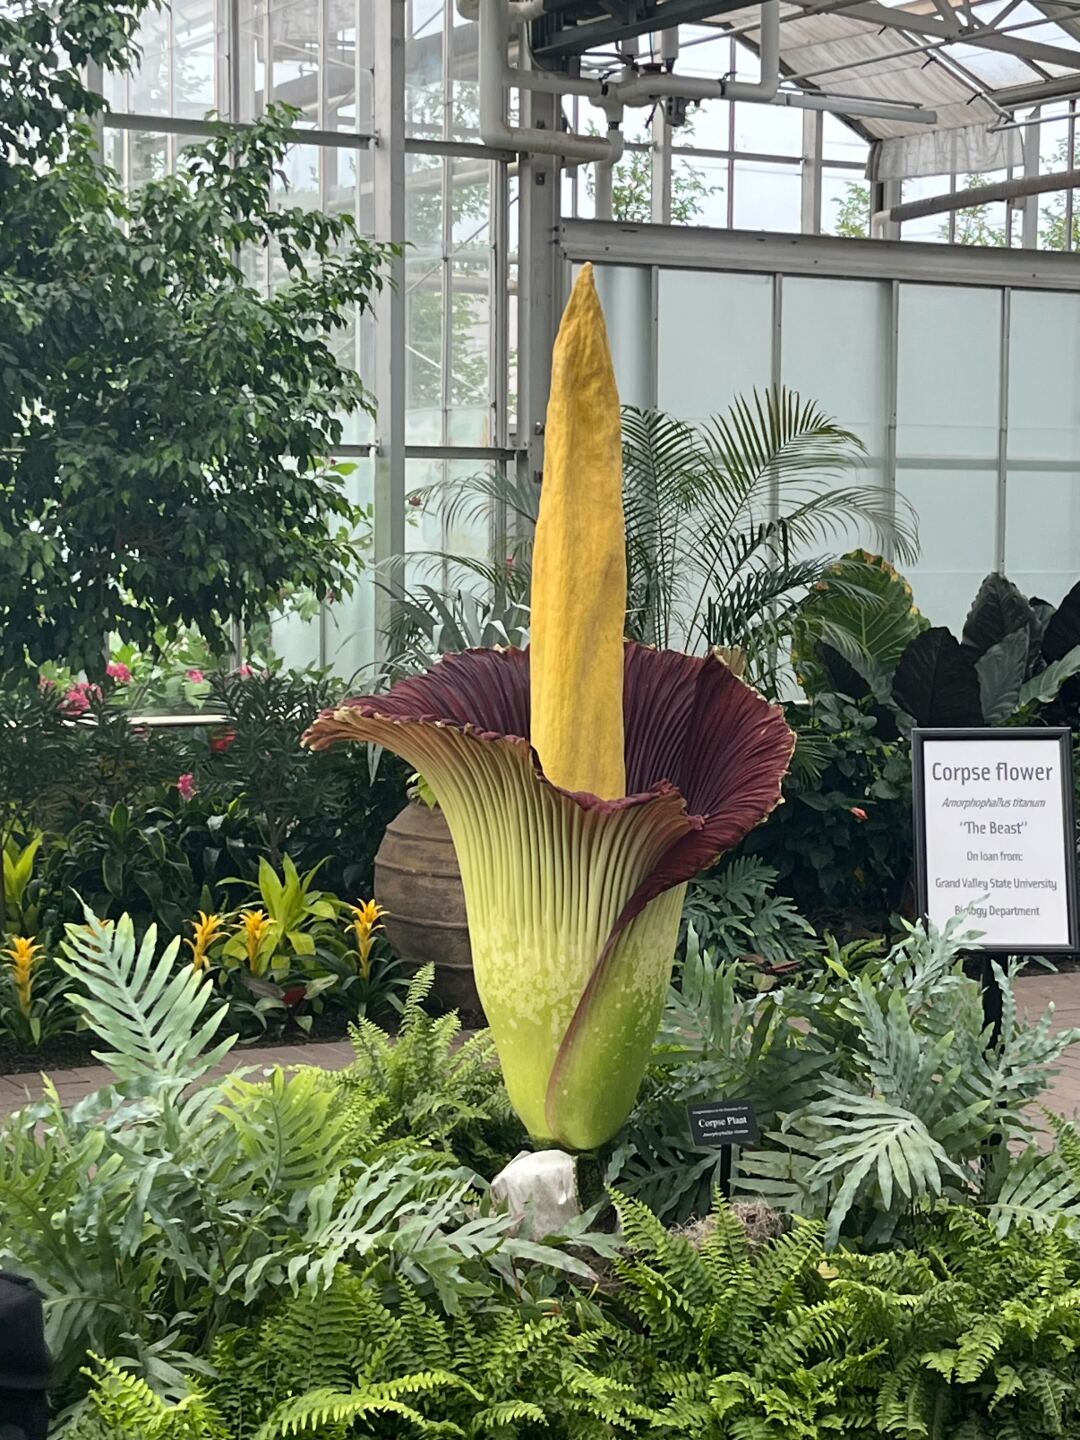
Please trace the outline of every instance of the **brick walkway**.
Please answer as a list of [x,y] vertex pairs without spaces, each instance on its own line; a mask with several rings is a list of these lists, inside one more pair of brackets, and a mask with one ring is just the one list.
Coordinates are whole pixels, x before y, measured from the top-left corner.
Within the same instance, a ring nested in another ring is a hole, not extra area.
[[[354,1054],[349,1041],[271,1047],[234,1047],[224,1062],[211,1073],[220,1074],[250,1067],[258,1068],[279,1065],[312,1065],[330,1069],[342,1069],[352,1062]],[[64,1104],[72,1104],[90,1092],[110,1082],[113,1077],[104,1066],[93,1065],[56,1072],[52,1079]],[[30,1100],[40,1097],[43,1087],[42,1076],[36,1072],[0,1076],[0,1116],[8,1114]]]
[[[225,1073],[239,1068],[284,1065],[313,1065],[331,1069],[343,1068],[352,1062],[353,1052],[347,1040],[298,1046],[234,1049],[216,1073]],[[1080,972],[1029,976],[1019,980],[1018,989],[1019,1006],[1033,1018],[1040,1016],[1048,1003],[1055,1004],[1055,1026],[1080,1028]],[[1047,1107],[1072,1119],[1080,1110],[1080,1043],[1064,1056],[1061,1073],[1044,1098]],[[63,1102],[72,1103],[111,1080],[110,1072],[98,1065],[57,1072],[53,1080]],[[42,1094],[42,1077],[35,1073],[0,1076],[0,1117]]]

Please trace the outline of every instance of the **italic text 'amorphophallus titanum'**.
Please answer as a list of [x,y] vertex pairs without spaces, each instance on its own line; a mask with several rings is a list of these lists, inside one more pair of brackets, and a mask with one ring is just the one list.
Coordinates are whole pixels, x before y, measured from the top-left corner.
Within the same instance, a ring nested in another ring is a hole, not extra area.
[[671,973],[686,883],[739,841],[776,806],[794,741],[781,712],[736,677],[721,659],[655,651],[622,639],[626,592],[619,442],[619,405],[599,300],[587,265],[575,286],[556,344],[546,432],[546,466],[534,555],[531,650],[477,650],[445,656],[426,673],[323,713],[306,736],[316,749],[346,740],[376,742],[397,753],[424,775],[445,814],[456,848],[464,886],[476,980],[514,1106],[537,1142],[590,1150],[613,1138],[631,1110],[647,1063]]

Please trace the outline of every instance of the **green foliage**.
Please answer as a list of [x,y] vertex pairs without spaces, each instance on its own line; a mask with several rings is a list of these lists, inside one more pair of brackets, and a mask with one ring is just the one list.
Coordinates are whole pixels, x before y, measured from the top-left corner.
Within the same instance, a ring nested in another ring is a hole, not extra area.
[[[1035,1440],[1073,1431],[1080,1411],[1080,1138],[1060,1122],[1056,1151],[1011,1153],[1033,1124],[1029,1109],[1070,1035],[1019,1026],[1008,974],[1000,1048],[986,1053],[978,988],[955,963],[960,934],[912,934],[887,958],[830,945],[823,975],[804,989],[745,994],[734,966],[689,943],[679,991],[672,994],[644,1103],[609,1173],[620,1175],[618,1238],[575,1230],[541,1245],[516,1237],[508,1217],[491,1214],[480,1178],[460,1163],[471,1149],[492,1156],[507,1108],[485,1039],[457,1046],[454,1024],[422,1015],[427,974],[413,985],[398,1046],[368,1023],[357,1029],[357,1066],[341,1077],[310,1070],[214,1079],[212,988],[196,971],[178,977],[150,937],[138,948],[130,923],[70,927],[67,968],[120,1081],[67,1111],[52,1092],[0,1129],[0,1265],[16,1264],[44,1289],[70,1440],[257,1440],[435,1434],[489,1440],[599,1440],[616,1434],[774,1440],[881,1439]],[[672,1132],[662,1148],[660,1118],[716,1093],[759,1099],[770,1143],[741,1167],[775,1190],[766,1162],[784,1160],[801,1206],[829,1214],[769,1227],[753,1242],[738,1215],[718,1201],[701,1224],[670,1230],[655,1212],[713,1179]],[[836,1243],[841,1222],[871,1242],[892,1235],[893,1249],[871,1253]],[[607,1261],[601,1285],[586,1255]]]
[[[272,1071],[267,1078],[210,1075],[233,1041],[216,1041],[224,1016],[203,973],[174,969],[172,947],[157,955],[152,931],[137,946],[129,918],[114,924],[90,919],[86,927],[69,927],[64,968],[74,983],[73,1002],[102,1041],[101,1057],[118,1077],[116,1084],[65,1110],[53,1089],[0,1129],[0,1264],[32,1275],[45,1293],[61,1401],[78,1397],[84,1387],[79,1373],[88,1352],[126,1360],[159,1394],[178,1395],[188,1375],[205,1375],[211,1345],[285,1295],[318,1295],[343,1264],[389,1288],[404,1284],[446,1311],[523,1284],[536,1268],[592,1278],[588,1265],[555,1243],[540,1245],[513,1237],[508,1217],[492,1213],[480,1177],[415,1134],[391,1143],[386,1125],[365,1124],[361,1097],[353,1103],[335,1078],[317,1070]],[[462,1108],[481,1082],[465,1078],[479,1064],[475,1054],[443,1063],[459,1087],[448,1103]]]
[[[628,589],[627,635],[647,643],[695,650],[712,644],[749,650],[760,679],[771,681],[776,652],[806,586],[819,580],[830,561],[796,558],[819,551],[853,521],[894,539],[905,557],[916,553],[913,515],[885,513],[877,489],[844,483],[861,456],[861,443],[812,403],[783,388],[736,401],[701,428],[666,415],[625,407],[623,414],[624,505],[627,531]],[[412,667],[456,636],[473,640],[486,634],[521,642],[527,623],[532,531],[539,494],[515,475],[468,476],[436,491],[449,516],[477,517],[495,502],[513,517],[517,536],[505,564],[439,554],[438,560],[481,587],[482,599],[471,599],[468,586],[441,593],[432,585],[415,589],[391,638]],[[775,520],[760,520],[775,486],[779,487],[780,510]]]
[[981,985],[963,973],[964,922],[962,916],[941,933],[908,926],[905,938],[884,956],[873,945],[828,943],[819,970],[808,966],[784,986],[754,993],[741,983],[739,966],[701,947],[690,931],[686,960],[668,1002],[649,1074],[634,1114],[608,1161],[607,1181],[646,1203],[668,1222],[704,1215],[720,1173],[720,1151],[691,1142],[686,1105],[723,1097],[753,1101],[763,1132],[761,1145],[740,1151],[736,1170],[738,1188],[795,1213],[823,1218],[830,1246],[846,1233],[880,1246],[942,1196],[985,1207],[1003,1233],[1014,1224],[1048,1226],[1073,1213],[1080,1191],[1080,1147],[1069,1137],[1049,1159],[1033,1148],[1034,1103],[1050,1083],[1063,1052],[1080,1038],[1080,1030],[1052,1031],[1050,1012],[1032,1027],[1018,1019],[1012,970],[997,969],[1005,1013],[999,1043],[988,1049]]
[[[441,591],[432,585],[420,584],[398,599],[396,614],[389,633],[392,652],[379,677],[379,685],[391,683],[407,674],[426,669],[438,655],[471,649],[501,646],[522,648],[529,643],[529,608],[511,595],[502,600],[484,599],[467,589]],[[501,575],[492,574],[493,588],[500,582]]]
[[[994,965],[1003,1000],[1003,1023],[997,1044],[988,1047],[980,982],[965,975],[959,957],[967,940],[965,916],[957,916],[940,932],[913,927],[885,958],[865,958],[856,973],[834,946],[819,986],[784,996],[785,1015],[802,1022],[802,1045],[825,1059],[814,1094],[787,1112],[763,1149],[743,1155],[743,1186],[801,1214],[825,1215],[827,1240],[834,1245],[845,1226],[876,1244],[889,1239],[906,1215],[919,1212],[940,1195],[991,1205],[1009,1171],[985,1165],[991,1143],[1030,1145],[1032,1138],[1031,1104],[1045,1089],[1063,1052],[1080,1038],[1080,1030],[1052,1031],[1052,1011],[1031,1028],[1019,1019],[1013,985],[1016,972]],[[1045,1196],[1047,1214],[1060,1213],[1053,1196]],[[1004,1203],[996,1213],[1005,1224],[1013,1213]]]
[[41,919],[40,906],[33,903],[36,858],[45,837],[40,831],[21,846],[14,836],[9,837],[1,853],[3,884],[3,900],[2,911],[8,931],[13,934],[36,934]]
[[[805,587],[819,579],[828,562],[796,558],[822,548],[852,520],[881,531],[888,522],[876,494],[866,487],[843,483],[861,455],[861,444],[812,403],[785,389],[736,401],[702,428],[662,415],[628,408],[624,414],[624,465],[629,579],[628,634],[663,648],[677,642],[690,650],[704,644],[750,649],[752,660],[768,667],[767,654],[783,634]],[[914,528],[900,515],[897,534],[904,554],[915,554]],[[774,520],[758,519],[778,487],[779,511]]]
[[100,920],[87,908],[85,926],[68,925],[61,968],[87,992],[73,994],[72,1002],[107,1049],[97,1057],[122,1081],[146,1080],[162,1086],[183,1086],[205,1073],[223,1058],[234,1042],[230,1037],[206,1052],[224,1016],[219,1008],[206,1015],[212,992],[204,976],[191,968],[175,972],[178,938],[156,957],[157,930],[152,926],[137,947],[131,918],[123,915],[117,923]]
[[715,1147],[696,1146],[690,1138],[686,1106],[722,1097],[753,1100],[761,1124],[768,1126],[816,1094],[816,1077],[825,1062],[819,1052],[802,1044],[782,1003],[788,992],[754,992],[741,983],[740,965],[704,948],[691,928],[679,977],[669,996],[651,1066],[633,1114],[607,1161],[606,1182],[646,1203],[663,1219],[676,1223],[707,1214],[722,1171],[722,1152]]
[[751,832],[738,853],[759,857],[778,872],[777,888],[793,897],[799,909],[819,923],[846,930],[864,925],[880,933],[888,926],[890,914],[902,908],[911,870],[911,764],[907,745],[892,737],[872,701],[848,702],[839,694],[824,692],[805,705],[788,705],[787,717],[798,735],[792,766],[783,786],[784,802],[763,826]]
[[[240,131],[218,123],[208,142],[185,149],[174,175],[151,180],[128,197],[97,159],[89,119],[102,105],[82,84],[79,68],[89,56],[110,68],[127,68],[144,1],[67,0],[57,7],[32,2],[1,19],[5,82],[0,84],[0,486],[0,671],[53,660],[101,673],[109,632],[151,650],[160,637],[196,623],[206,637],[220,637],[226,620],[261,617],[287,583],[347,593],[363,560],[350,531],[360,519],[342,489],[343,468],[328,461],[343,432],[342,416],[370,404],[360,379],[338,362],[330,340],[380,288],[386,251],[359,236],[352,217],[290,207],[271,194],[298,114],[280,106]],[[271,296],[247,278],[240,256],[271,248],[285,278]]]
[[334,809],[341,805],[347,774],[332,754],[315,755],[301,746],[301,736],[322,711],[342,699],[345,687],[325,671],[289,671],[245,668],[244,672],[217,672],[211,678],[211,692],[217,707],[229,718],[230,743],[207,754],[198,773],[204,784],[231,794],[244,793],[246,807],[258,818],[270,865],[279,870],[288,835],[325,808]]
[[42,828],[47,799],[69,769],[72,756],[59,696],[28,682],[0,688],[0,852],[4,857],[4,888],[0,898],[0,934],[4,933],[8,900],[9,846],[17,832],[29,836]]
[[492,1174],[525,1144],[525,1136],[509,1104],[490,1033],[482,1030],[463,1040],[456,1011],[434,1018],[422,1008],[434,982],[434,967],[421,969],[410,983],[395,1037],[363,1018],[350,1030],[357,1061],[337,1079],[353,1123],[397,1145],[418,1142],[446,1149],[481,1170]]
[[639,1202],[616,1196],[624,1244],[598,1302],[572,1298],[559,1306],[523,1300],[447,1318],[434,1312],[405,1284],[384,1291],[339,1268],[325,1290],[285,1300],[250,1328],[225,1331],[211,1350],[211,1375],[190,1386],[186,1399],[170,1405],[114,1362],[99,1362],[90,1406],[72,1440],[191,1440],[273,1440],[286,1434],[340,1440],[351,1434],[472,1436],[479,1440],[599,1440],[619,1434],[705,1440],[879,1440],[883,1435],[905,1440],[1039,1440],[1074,1433],[1080,1397],[1080,1253],[1062,1232],[1000,1238],[983,1217],[949,1206],[920,1226],[911,1250],[873,1256],[845,1250],[824,1253],[819,1225],[801,1220],[780,1237],[752,1246],[736,1214],[720,1204],[704,1224],[684,1232],[668,1230]]
[[871,195],[869,186],[858,182],[847,182],[841,195],[833,198],[835,213],[832,224],[832,232],[839,236],[851,238],[868,238],[871,212]]
[[[261,860],[276,852],[279,875],[288,863],[307,873],[316,868],[326,890],[346,901],[371,894],[374,856],[387,824],[405,802],[405,768],[388,756],[373,776],[365,754],[349,746],[319,755],[301,746],[302,733],[320,711],[340,698],[343,686],[323,672],[245,668],[195,681],[224,718],[202,730],[146,729],[136,722],[128,691],[137,681],[108,680],[77,717],[69,713],[69,694],[61,685],[4,687],[0,700],[0,781],[10,787],[0,795],[0,850],[5,856],[6,932],[35,937],[50,948],[64,919],[79,919],[84,901],[103,919],[130,914],[140,934],[153,922],[167,938],[184,935],[195,912],[222,913],[234,902],[229,880],[257,883]],[[318,963],[273,995],[232,986],[234,1025],[249,1032],[295,1020],[307,1026],[320,993],[355,1017],[390,1001],[396,976],[381,963],[363,985],[334,904],[334,924],[325,924],[317,939]],[[72,1015],[61,1006],[62,1016],[41,1019],[51,1031],[70,1027]]]
[[772,893],[779,873],[757,857],[743,855],[729,860],[718,869],[692,882],[683,911],[683,935],[692,927],[700,947],[711,951],[719,958],[733,960],[748,956],[758,958],[770,967],[788,968],[813,950],[814,929],[786,897]]
[[[1080,585],[1068,594],[1057,609],[1037,599],[1028,600],[1004,575],[990,574],[984,579],[969,610],[960,640],[945,628],[914,625],[918,614],[908,607],[909,632],[859,630],[860,611],[852,608],[843,590],[830,594],[831,578],[806,603],[801,637],[804,649],[813,648],[815,662],[799,667],[810,694],[821,693],[827,682],[854,700],[872,697],[878,717],[888,717],[904,731],[913,723],[925,726],[973,726],[1022,723],[1049,713],[1072,722],[1077,713],[1077,686],[1068,684],[1080,671]],[[891,607],[899,619],[904,611],[904,593],[899,591],[900,607]]]
[[[855,549],[830,566],[801,607],[792,629],[792,656],[800,683],[808,695],[817,695],[833,681],[846,695],[864,696],[880,675],[894,669],[908,643],[930,625],[914,605],[910,583],[883,558]],[[845,656],[853,651],[861,672],[853,669],[845,674]],[[823,646],[830,662],[827,672],[817,655]]]
[[178,936],[187,916],[195,909],[198,893],[188,859],[177,842],[169,814],[155,807],[135,816],[125,803],[117,803],[101,815],[81,820],[52,853],[47,877],[65,914],[77,913],[83,901],[102,917],[116,919],[123,913],[130,913],[141,929],[158,922],[166,932]]
[[74,1028],[76,1017],[65,997],[67,983],[50,949],[26,934],[11,936],[0,950],[0,1035],[6,1035],[18,1051],[35,1050],[56,1035]]

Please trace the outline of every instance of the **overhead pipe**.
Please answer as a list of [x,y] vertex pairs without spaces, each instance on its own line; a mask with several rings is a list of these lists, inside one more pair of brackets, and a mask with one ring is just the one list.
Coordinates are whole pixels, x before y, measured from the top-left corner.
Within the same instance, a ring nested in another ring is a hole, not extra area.
[[[479,11],[479,129],[483,143],[494,148],[553,155],[572,160],[615,163],[623,154],[623,135],[618,128],[622,111],[616,104],[608,108],[610,131],[607,137],[588,136],[533,127],[511,126],[506,119],[508,86],[527,88],[532,80],[534,88],[548,90],[548,82],[560,77],[533,78],[531,72],[512,71],[508,63],[509,15],[505,0],[481,0]],[[559,81],[571,88],[553,92],[581,94],[583,81]]]
[[777,89],[774,95],[766,97],[754,82],[727,82],[723,80],[662,74],[640,75],[627,82],[619,82],[608,86],[609,95],[625,106],[648,106],[666,96],[679,96],[688,100],[735,99],[755,100],[777,106],[898,120],[914,124],[932,124],[937,122],[937,112],[895,102],[863,100],[858,98]]
[[1049,174],[1019,177],[1014,179],[965,189],[896,205],[874,213],[871,219],[872,233],[879,232],[888,221],[901,222],[969,208],[986,202],[1009,201],[1047,192],[1080,189],[1080,169]]
[[[607,81],[510,68],[508,60],[509,18],[527,13],[535,0],[481,0],[479,7],[480,132],[483,143],[499,148],[557,155],[572,161],[596,161],[599,166],[612,165],[623,155],[622,114],[625,107],[648,107],[667,97],[696,101],[722,99],[922,124],[935,124],[938,113],[914,105],[780,89],[780,0],[761,0],[759,32],[759,79],[755,81],[684,76],[667,71],[624,72],[624,79]],[[562,96],[583,96],[607,112],[610,128],[607,138],[509,126],[506,119],[506,95],[509,87]],[[671,42],[665,47],[665,62],[673,66],[678,44]]]
[[769,102],[778,94],[780,82],[779,0],[763,0],[761,8],[759,54],[759,81],[752,82],[677,76],[671,73],[644,73],[612,84],[608,88],[624,105],[647,105],[659,98],[670,95],[690,99],[725,98],[723,99]]
[[595,218],[599,220],[611,220],[613,216],[613,176],[614,166],[612,162],[599,162],[595,168],[595,185],[594,206]]

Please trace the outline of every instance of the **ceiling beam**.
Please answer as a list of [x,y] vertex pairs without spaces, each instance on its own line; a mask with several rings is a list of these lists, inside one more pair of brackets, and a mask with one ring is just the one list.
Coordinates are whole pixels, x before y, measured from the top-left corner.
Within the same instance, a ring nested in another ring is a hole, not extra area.
[[[645,6],[646,13],[639,19],[628,23],[615,19],[602,19],[566,26],[556,31],[552,38],[540,41],[532,47],[533,58],[539,63],[547,66],[558,65],[591,49],[612,46],[627,38],[672,27],[677,24],[699,22],[745,7],[746,0],[662,0],[653,0]],[[546,15],[539,21],[533,22],[536,37],[543,33],[542,27],[552,16]]]
[[1080,72],[1055,78],[1041,82],[1001,88],[994,92],[994,101],[1001,109],[1010,111],[1040,104],[1053,99],[1067,99],[1080,95]]
[[892,9],[869,1],[846,8],[845,13],[850,17],[894,29],[935,38],[945,43],[965,43],[1073,69],[1080,67],[1080,52],[1015,35],[1000,34],[990,29],[974,29],[966,25],[950,32],[936,19],[926,15],[918,15],[904,9]]

